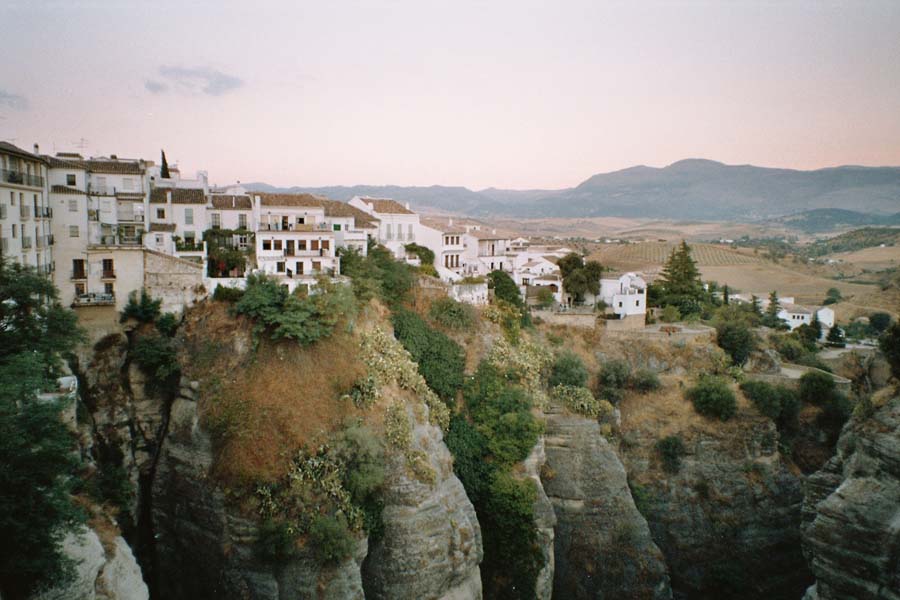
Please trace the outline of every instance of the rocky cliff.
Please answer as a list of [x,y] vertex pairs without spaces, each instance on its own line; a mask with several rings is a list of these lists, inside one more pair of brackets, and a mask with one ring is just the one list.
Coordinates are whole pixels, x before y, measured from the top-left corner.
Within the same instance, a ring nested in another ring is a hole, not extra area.
[[652,539],[645,518],[638,512],[629,490],[625,470],[612,448],[602,434],[596,420],[559,412],[550,412],[546,417],[546,463],[541,479],[554,510],[557,522],[554,540],[555,572],[553,583],[553,597],[577,600],[583,598],[660,599],[671,598],[668,573],[662,554]]
[[883,393],[878,396],[871,410],[860,410],[845,427],[839,440],[836,454],[823,469],[808,478],[803,508],[803,547],[817,581],[807,592],[805,600],[895,600],[900,599],[900,397],[893,395]]
[[[773,423],[761,415],[739,395],[738,414],[726,423],[699,416],[685,398],[676,378],[665,378],[663,389],[647,395],[626,398],[621,405],[622,417],[619,451],[628,472],[635,498],[668,565],[675,598],[798,598],[812,579],[800,550],[800,510],[803,497],[802,479],[779,452],[777,431]],[[668,435],[680,439],[685,449],[676,473],[664,469],[656,443]]]

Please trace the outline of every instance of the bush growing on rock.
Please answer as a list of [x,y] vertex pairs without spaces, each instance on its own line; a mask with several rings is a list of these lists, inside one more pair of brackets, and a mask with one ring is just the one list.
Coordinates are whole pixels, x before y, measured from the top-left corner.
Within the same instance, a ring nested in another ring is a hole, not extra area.
[[799,390],[800,399],[805,402],[813,404],[825,404],[831,399],[835,391],[835,383],[833,377],[829,374],[818,371],[808,371],[802,375],[800,379]]
[[160,390],[177,383],[177,377],[181,371],[177,358],[177,352],[172,340],[157,334],[151,334],[138,337],[131,351],[132,357],[148,377],[147,383],[148,388]]
[[242,297],[244,293],[243,289],[230,287],[218,284],[213,293],[213,300],[217,301],[233,303],[239,301]]
[[355,546],[356,541],[347,524],[346,518],[339,514],[334,516],[322,515],[318,516],[313,519],[309,529],[309,543],[312,547],[315,557],[320,564],[327,565],[337,564],[351,555]]
[[297,555],[296,539],[288,523],[271,519],[267,519],[260,524],[254,548],[255,555],[265,562],[275,564],[283,564]]
[[477,317],[475,309],[470,305],[460,302],[448,297],[437,299],[433,302],[429,310],[429,315],[430,319],[442,327],[453,330],[468,331],[475,325]]
[[124,322],[130,318],[132,318],[142,323],[153,323],[160,314],[161,300],[152,298],[144,289],[141,289],[140,294],[134,291],[129,294],[129,298],[120,318],[120,322]]
[[582,387],[586,385],[589,375],[588,371],[581,358],[571,351],[566,351],[557,355],[552,365],[548,383],[549,386],[553,387],[561,385],[569,386]]
[[680,469],[682,456],[686,453],[686,449],[681,437],[677,435],[672,435],[658,440],[655,447],[661,458],[664,470],[670,473],[677,473]]
[[465,363],[465,354],[463,348],[443,333],[432,328],[417,314],[406,310],[398,310],[392,317],[395,336],[418,364],[419,371],[432,390],[445,401],[451,402],[463,384],[463,374]]
[[641,393],[646,393],[657,390],[662,386],[658,376],[653,370],[641,368],[636,370],[632,375],[629,382],[631,388]]
[[590,390],[584,387],[565,385],[558,385],[551,389],[551,398],[556,401],[562,404],[572,411],[585,416],[593,418],[601,418],[607,415],[613,411],[612,405],[606,400],[599,400],[594,397]]
[[168,312],[161,315],[156,321],[156,328],[163,336],[171,337],[175,334],[179,325],[178,317],[174,313]]
[[707,376],[700,379],[698,383],[686,391],[686,396],[693,404],[697,412],[705,416],[727,421],[736,413],[736,401],[735,396],[728,384],[723,378],[715,376]]
[[745,363],[756,346],[755,337],[751,329],[746,323],[738,321],[732,321],[721,323],[717,326],[717,343],[724,351],[728,353],[735,365],[742,365]]

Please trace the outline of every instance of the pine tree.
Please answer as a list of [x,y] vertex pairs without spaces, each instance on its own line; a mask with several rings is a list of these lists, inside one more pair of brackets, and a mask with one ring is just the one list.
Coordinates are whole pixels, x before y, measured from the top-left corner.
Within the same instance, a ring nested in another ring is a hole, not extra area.
[[816,335],[816,341],[820,340],[822,335],[822,325],[817,312],[815,312],[811,321],[810,326],[814,331]]
[[160,177],[166,179],[170,178],[170,174],[168,165],[166,157],[164,150],[161,150],[161,162]]
[[758,316],[762,316],[762,312],[760,300],[756,295],[752,295],[751,298],[752,312]]

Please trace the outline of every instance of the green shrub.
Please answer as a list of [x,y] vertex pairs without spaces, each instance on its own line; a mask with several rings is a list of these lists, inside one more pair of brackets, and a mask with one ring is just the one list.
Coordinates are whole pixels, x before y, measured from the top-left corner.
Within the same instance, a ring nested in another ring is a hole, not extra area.
[[808,351],[800,340],[792,336],[784,335],[779,335],[771,338],[778,352],[785,360],[793,362],[797,361],[800,357],[804,356]]
[[667,305],[663,310],[660,316],[660,321],[667,323],[672,323],[681,320],[681,314],[677,306],[671,305]]
[[244,291],[243,289],[230,287],[219,284],[215,289],[213,295],[213,300],[232,303],[239,301],[243,297]]
[[170,337],[174,336],[179,325],[179,319],[174,313],[168,312],[159,316],[156,322],[156,327],[159,332],[165,336]]
[[314,518],[311,523],[308,534],[311,547],[318,562],[323,565],[335,565],[347,558],[351,555],[356,545],[356,541],[347,524],[346,518],[339,514],[334,516],[321,515]]
[[641,393],[646,393],[657,390],[662,386],[657,373],[649,369],[641,368],[634,371],[630,378],[629,383],[631,388]]
[[590,390],[584,387],[565,385],[559,385],[551,389],[551,395],[552,399],[562,404],[574,412],[589,417],[596,418],[600,418],[605,416],[613,411],[613,407],[609,402],[602,400],[596,400]]
[[128,301],[121,315],[120,322],[124,322],[131,318],[143,323],[153,323],[160,314],[160,309],[162,302],[160,299],[154,299],[142,288],[139,297],[137,291],[132,291],[129,295]]
[[536,297],[537,303],[539,307],[546,309],[552,307],[555,302],[554,294],[549,288],[545,287],[541,287],[537,292]]
[[260,524],[257,539],[254,545],[254,552],[259,559],[265,562],[273,564],[284,564],[297,555],[296,536],[292,533],[290,525],[285,522],[272,519],[266,519]]
[[402,309],[395,312],[392,317],[395,336],[418,364],[419,371],[432,390],[445,401],[451,402],[463,384],[465,361],[465,353],[461,346],[441,332],[429,327],[425,321],[415,313]]
[[878,312],[870,314],[869,321],[871,328],[878,334],[880,334],[888,329],[892,322],[892,318],[890,314],[883,312]]
[[737,406],[735,396],[725,380],[715,376],[707,376],[700,379],[696,385],[686,391],[686,396],[693,404],[697,412],[705,416],[727,421],[736,413]]
[[488,440],[485,434],[472,424],[468,422],[464,416],[457,414],[452,417],[446,441],[447,446],[454,458],[454,472],[463,484],[469,498],[474,505],[479,506],[489,494],[489,485],[498,466],[492,461],[484,460],[489,454]]
[[571,351],[564,351],[556,356],[551,368],[548,385],[552,387],[563,385],[569,386],[582,387],[586,385],[589,375],[588,371],[581,358]]
[[472,329],[476,322],[477,317],[475,309],[471,306],[448,297],[437,300],[433,302],[429,310],[429,318],[440,326],[448,329],[466,331]]
[[751,329],[745,322],[738,321],[720,323],[717,327],[717,343],[732,359],[734,365],[743,365],[747,360],[755,347],[755,337]]
[[150,388],[161,389],[164,385],[169,384],[179,375],[180,369],[177,358],[177,351],[171,340],[156,334],[139,336],[134,345],[131,352],[133,358],[148,377],[147,383]]
[[818,371],[808,371],[801,376],[799,387],[799,396],[802,401],[813,404],[823,404],[829,401],[835,393],[835,383],[833,377],[829,374]]
[[780,395],[774,386],[764,381],[753,380],[749,380],[741,383],[740,388],[756,407],[760,413],[774,420],[780,416],[781,412],[781,400]]
[[631,366],[626,362],[622,360],[611,360],[602,365],[598,374],[597,383],[597,395],[615,405],[621,400],[624,394],[624,389],[628,386],[631,379]]
[[506,272],[495,270],[488,274],[488,281],[494,292],[494,297],[509,303],[518,308],[524,308],[524,302],[518,287],[510,276]]
[[677,435],[671,435],[657,441],[655,447],[661,458],[664,470],[670,473],[677,473],[680,469],[682,456],[687,452],[683,441],[681,437]]

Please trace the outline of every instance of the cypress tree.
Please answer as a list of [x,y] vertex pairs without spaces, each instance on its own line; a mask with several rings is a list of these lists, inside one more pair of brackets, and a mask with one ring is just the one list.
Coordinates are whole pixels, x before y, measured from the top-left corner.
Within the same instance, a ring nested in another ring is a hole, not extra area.
[[166,157],[164,150],[161,150],[161,162],[160,177],[166,179],[170,178],[170,174],[168,165]]
[[699,269],[691,255],[691,249],[683,239],[680,246],[673,250],[664,267],[661,279],[666,295],[677,297],[686,297],[698,299],[702,296],[703,290]]
[[830,330],[826,338],[828,345],[836,347],[843,347],[846,345],[843,331],[835,324]]
[[728,306],[729,302],[729,288],[727,284],[726,284],[723,289],[723,304]]
[[782,326],[781,320],[778,316],[780,309],[780,301],[778,297],[777,292],[773,290],[769,296],[769,303],[766,309],[764,319],[765,326],[766,325],[773,328],[778,328]]

